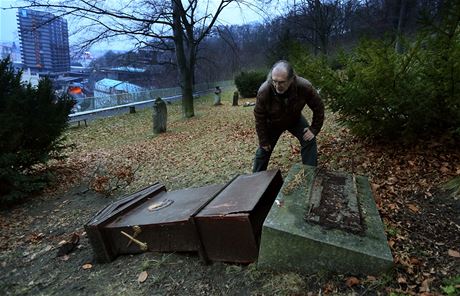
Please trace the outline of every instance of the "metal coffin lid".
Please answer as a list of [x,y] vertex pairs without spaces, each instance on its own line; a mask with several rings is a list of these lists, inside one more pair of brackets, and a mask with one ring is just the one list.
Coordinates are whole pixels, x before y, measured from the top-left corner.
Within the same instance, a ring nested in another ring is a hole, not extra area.
[[99,211],[84,227],[99,227],[110,221],[114,219],[121,214],[128,212],[133,208],[142,203],[147,199],[152,197],[161,192],[165,192],[166,190],[165,186],[157,182],[137,192],[123,198],[107,206]]
[[[198,210],[204,203],[213,198],[224,185],[213,185],[205,187],[166,192],[163,186],[157,191],[158,185],[154,185],[148,188],[123,199],[124,203],[120,205],[111,205],[101,211],[85,226],[97,260],[103,262],[111,262],[117,255],[139,253],[145,251],[198,251],[199,245],[195,230],[189,221],[190,216]],[[136,243],[132,238],[145,245],[144,250],[141,245]],[[132,237],[130,239],[126,234]]]
[[283,181],[279,170],[270,170],[248,175],[240,175],[229,184],[197,214],[193,218],[197,226],[201,242],[200,256],[205,260],[247,263],[257,261],[262,225],[282,185]]
[[125,197],[107,206],[98,212],[84,227],[89,239],[90,243],[92,246],[96,260],[102,262],[111,262],[118,254],[115,253],[110,246],[110,239],[104,235],[103,231],[106,224],[115,219],[124,213],[128,213],[133,208],[144,202],[148,199],[158,194],[158,193],[166,191],[165,187],[157,182],[152,185],[145,188],[131,195]]
[[120,216],[111,222],[107,224],[107,228],[113,228],[137,225],[141,226],[143,225],[166,224],[184,222],[188,222],[189,218],[204,204],[214,197],[224,186],[222,185],[212,185],[203,187],[179,190],[167,192],[162,192],[132,209],[130,212]]

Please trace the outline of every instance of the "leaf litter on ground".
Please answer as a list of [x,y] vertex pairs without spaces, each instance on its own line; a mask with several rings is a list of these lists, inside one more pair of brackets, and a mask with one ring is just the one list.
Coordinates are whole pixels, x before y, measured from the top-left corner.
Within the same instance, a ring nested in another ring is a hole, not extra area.
[[[212,107],[212,100],[210,96],[195,101],[195,118],[182,119],[180,104],[174,103],[168,106],[168,117],[167,132],[159,135],[152,135],[152,109],[140,110],[136,113],[101,119],[89,122],[88,127],[70,128],[67,133],[67,142],[76,146],[69,153],[67,159],[50,163],[49,168],[59,176],[59,183],[45,192],[50,196],[56,195],[81,182],[86,183],[89,189],[98,167],[104,167],[109,179],[114,177],[109,172],[120,164],[136,168],[130,181],[116,196],[134,192],[157,181],[161,182],[170,190],[227,182],[236,174],[250,173],[257,142],[252,107],[231,106],[230,93],[223,94],[223,105],[218,108]],[[338,124],[336,115],[328,112],[323,129],[317,138],[319,150],[319,165],[326,169],[342,171],[364,175],[369,178],[387,233],[395,263],[393,279],[388,288],[379,286],[387,292],[416,293],[435,288],[438,292],[443,278],[455,276],[459,271],[456,249],[460,243],[458,221],[452,208],[452,200],[439,190],[439,186],[460,175],[460,151],[447,139],[437,142],[420,142],[413,146],[376,144],[354,137],[347,128]],[[284,133],[273,151],[270,168],[280,168],[284,176],[293,164],[301,160],[296,138]],[[345,289],[354,287],[357,282],[365,283],[370,281],[347,274],[341,281]],[[8,238],[16,236],[12,222],[0,220],[0,224],[8,226]],[[305,110],[305,116],[311,119],[311,112]],[[331,282],[327,282],[327,288],[333,290]],[[7,243],[2,243],[4,248],[8,247]],[[372,280],[372,287],[378,288]]]

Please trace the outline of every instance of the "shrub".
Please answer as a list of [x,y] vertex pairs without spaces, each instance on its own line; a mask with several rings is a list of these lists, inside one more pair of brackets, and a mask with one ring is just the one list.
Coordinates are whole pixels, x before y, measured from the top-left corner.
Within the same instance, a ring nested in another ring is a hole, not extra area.
[[311,56],[306,49],[299,45],[296,46],[291,48],[291,52],[289,58],[293,67],[298,75],[307,79],[312,83],[315,88],[319,90],[324,101],[328,102],[329,97],[334,96],[337,85],[338,74],[329,66],[329,62],[326,56]]
[[36,89],[29,85],[21,84],[21,72],[16,74],[13,69],[9,58],[0,61],[0,204],[10,203],[24,197],[46,185],[46,175],[36,175],[34,166],[45,163],[51,159],[59,158],[64,147],[62,143],[63,139],[62,134],[66,127],[69,113],[74,102],[66,97],[57,97],[52,88],[52,82],[48,79],[42,79]]
[[266,79],[266,73],[255,71],[251,71],[247,72],[242,72],[235,77],[235,84],[241,96],[245,98],[256,97],[258,89],[261,85]]
[[453,8],[448,12],[458,17],[443,17],[443,22],[435,26],[427,26],[426,30],[411,43],[406,42],[406,51],[402,53],[395,52],[393,43],[380,40],[364,40],[350,53],[339,55],[337,60],[341,68],[333,71],[324,58],[314,58],[294,52],[294,64],[299,73],[312,80],[313,84],[321,89],[321,94],[330,108],[341,115],[341,119],[355,134],[381,140],[403,140],[409,143],[420,137],[437,137],[442,134],[460,135],[460,49],[459,10]]

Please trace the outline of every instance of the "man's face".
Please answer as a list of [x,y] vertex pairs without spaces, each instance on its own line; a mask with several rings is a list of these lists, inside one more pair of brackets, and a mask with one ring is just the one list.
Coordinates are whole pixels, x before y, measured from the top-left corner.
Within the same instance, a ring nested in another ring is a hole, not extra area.
[[275,89],[278,94],[282,94],[286,92],[292,82],[292,79],[288,79],[288,73],[283,69],[277,67],[273,69],[271,74],[272,78],[272,83]]

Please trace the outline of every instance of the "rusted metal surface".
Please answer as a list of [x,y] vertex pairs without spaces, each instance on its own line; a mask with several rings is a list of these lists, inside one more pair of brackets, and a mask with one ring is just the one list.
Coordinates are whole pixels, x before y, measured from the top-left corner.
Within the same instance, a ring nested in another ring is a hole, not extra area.
[[158,183],[152,185],[131,195],[125,197],[115,202],[99,211],[85,226],[85,230],[93,249],[96,260],[102,262],[110,262],[118,255],[118,251],[111,244],[113,240],[111,236],[107,232],[105,225],[119,216],[129,212],[132,209],[141,204],[150,198],[158,194],[166,191],[165,186]]
[[103,262],[111,262],[117,255],[138,253],[146,251],[198,251],[203,260],[239,262],[254,262],[257,258],[262,224],[282,184],[282,180],[279,169],[255,174],[238,176],[224,185],[217,185],[167,192],[163,185],[157,184],[127,197],[101,210],[85,227],[97,260]]
[[[223,185],[214,185],[205,187],[168,192],[164,190],[156,190],[142,198],[127,210],[123,211],[116,211],[104,219],[102,223],[98,223],[95,230],[87,227],[87,233],[99,232],[99,244],[104,245],[107,255],[103,256],[96,254],[100,261],[111,261],[116,255],[139,253],[147,250],[152,251],[197,251],[199,247],[194,229],[189,222],[189,218],[203,203],[212,198],[221,189]],[[100,221],[96,218],[92,220]],[[95,248],[95,253],[99,252]]]
[[253,262],[257,259],[262,225],[283,183],[281,175],[279,170],[271,170],[248,175],[240,176],[232,182],[203,209],[193,217],[197,225],[204,250],[200,251],[211,261],[219,261],[248,263]]
[[362,220],[362,214],[359,205],[359,196],[356,188],[356,184],[353,175],[328,172],[321,172],[315,176],[313,183],[312,193],[305,217],[306,221],[321,225],[326,228],[336,228],[356,234],[364,234],[365,226]]

